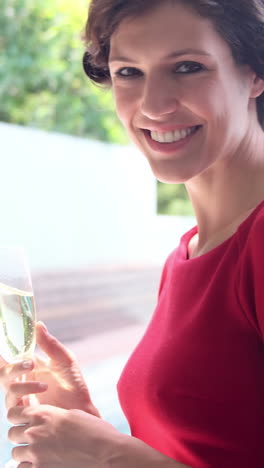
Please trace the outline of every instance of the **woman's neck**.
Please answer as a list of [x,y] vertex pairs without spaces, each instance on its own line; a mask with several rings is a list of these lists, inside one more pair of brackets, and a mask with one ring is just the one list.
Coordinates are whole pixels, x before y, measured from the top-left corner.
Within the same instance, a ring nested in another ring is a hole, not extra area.
[[262,145],[259,150],[259,155],[255,152],[254,159],[248,156],[237,158],[233,158],[232,162],[223,161],[219,163],[217,168],[211,168],[186,183],[186,188],[193,206],[198,226],[198,236],[194,237],[190,244],[190,256],[197,256],[207,252],[221,243],[229,237],[236,231],[238,226],[246,219],[255,208],[264,198],[264,132],[263,134]]

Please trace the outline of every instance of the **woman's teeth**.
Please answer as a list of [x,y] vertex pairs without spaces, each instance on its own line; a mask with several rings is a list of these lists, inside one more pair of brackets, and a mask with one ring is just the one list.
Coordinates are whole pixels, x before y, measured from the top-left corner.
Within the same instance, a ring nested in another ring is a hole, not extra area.
[[186,129],[183,129],[164,133],[154,132],[150,132],[151,138],[155,141],[159,142],[160,143],[170,143],[179,141],[185,138],[196,131],[197,127],[197,126]]

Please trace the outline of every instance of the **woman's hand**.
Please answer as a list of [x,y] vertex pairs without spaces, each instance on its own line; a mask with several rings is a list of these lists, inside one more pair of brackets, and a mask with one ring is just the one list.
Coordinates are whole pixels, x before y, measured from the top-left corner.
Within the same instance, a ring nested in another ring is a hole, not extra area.
[[10,423],[16,425],[9,430],[9,439],[16,444],[28,444],[15,447],[11,453],[14,460],[20,462],[19,468],[62,468],[105,468],[109,466],[110,460],[114,457],[118,457],[119,443],[125,436],[121,434],[110,424],[98,418],[79,410],[66,410],[45,405],[24,407],[20,406],[9,409],[8,416]]
[[[88,389],[79,367],[71,352],[61,343],[55,337],[51,336],[43,324],[38,323],[36,327],[37,339],[37,343],[48,357],[47,361],[36,356],[27,369],[23,366],[24,362],[18,362],[14,364],[7,364],[4,360],[0,358],[0,385],[6,390],[6,404],[7,408],[25,404],[28,395],[35,394],[39,403],[51,405],[66,409],[80,409],[96,416],[100,416],[98,411],[92,403]],[[18,380],[22,375],[26,375],[27,382],[19,382]],[[46,386],[42,387],[43,382]]]
[[11,424],[16,424],[9,430],[9,439],[14,443],[19,445],[12,450],[12,457],[20,463],[18,468],[107,468],[111,467],[116,468],[151,468],[155,467],[166,468],[190,468],[160,453],[136,438],[119,433],[113,426],[99,418],[93,416],[79,410],[65,410],[49,406],[44,406],[19,407],[11,408],[8,413],[8,418]]

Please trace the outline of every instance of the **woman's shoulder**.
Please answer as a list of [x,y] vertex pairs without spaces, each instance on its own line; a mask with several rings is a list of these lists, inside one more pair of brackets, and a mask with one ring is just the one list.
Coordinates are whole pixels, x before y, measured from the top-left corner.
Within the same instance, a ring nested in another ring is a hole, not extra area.
[[254,208],[244,222],[239,226],[238,232],[238,239],[241,251],[245,249],[255,250],[260,248],[264,250],[264,200]]
[[243,309],[254,329],[258,331],[259,336],[263,339],[264,335],[264,290],[263,286],[264,278],[264,200],[256,208],[242,225],[238,231],[239,249],[239,257],[237,265],[238,269],[237,283],[238,289],[238,296]]

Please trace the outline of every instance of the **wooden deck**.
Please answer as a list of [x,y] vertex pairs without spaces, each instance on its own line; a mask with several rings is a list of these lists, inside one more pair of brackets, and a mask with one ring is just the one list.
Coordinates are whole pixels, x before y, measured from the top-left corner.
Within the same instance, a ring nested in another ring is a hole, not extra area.
[[37,308],[37,317],[45,322],[52,334],[53,334],[72,349],[83,363],[92,362],[116,354],[129,351],[133,348],[144,329],[155,307],[161,269],[159,266],[102,267],[88,269],[36,274],[32,275]]

